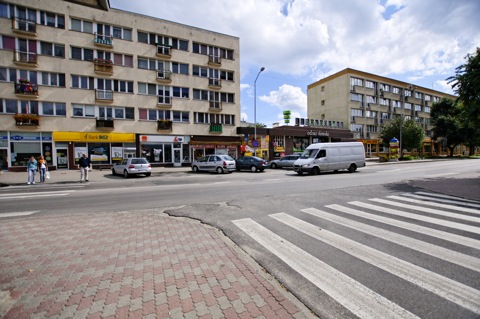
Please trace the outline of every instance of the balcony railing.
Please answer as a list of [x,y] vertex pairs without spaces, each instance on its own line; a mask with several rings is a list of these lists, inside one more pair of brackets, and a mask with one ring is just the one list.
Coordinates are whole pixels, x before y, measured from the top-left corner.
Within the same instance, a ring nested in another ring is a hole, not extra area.
[[208,57],[208,63],[212,65],[217,65],[217,66],[221,65],[221,58],[220,56],[210,55]]
[[35,65],[36,67],[37,61],[37,54],[33,52],[15,51],[14,52],[14,62],[19,63],[31,65]]
[[111,90],[107,90],[95,89],[95,97],[97,101],[113,102],[113,91]]
[[12,18],[12,31],[20,33],[30,35],[36,35],[36,23],[32,21],[27,20],[18,18]]
[[171,97],[167,96],[157,96],[157,105],[162,106],[166,106],[170,107],[172,105],[172,101]]
[[96,33],[94,35],[94,44],[102,46],[106,46],[111,47],[113,46],[113,36],[109,35],[105,35]]
[[210,124],[209,131],[211,133],[222,133],[222,124],[213,123],[215,124]]
[[15,94],[20,95],[24,95],[37,97],[38,95],[38,88],[37,84],[32,83],[26,80],[19,80],[19,81],[15,83]]
[[210,78],[208,79],[209,81],[209,87],[216,88],[221,88],[221,80],[217,78]]
[[100,59],[95,59],[93,60],[94,66],[94,70],[96,73],[107,74],[113,74],[113,64],[112,60]]
[[114,128],[114,122],[113,118],[97,118],[96,121],[96,127],[99,128]]
[[222,103],[219,101],[210,101],[209,104],[210,110],[214,110],[218,111],[222,110]]
[[158,70],[157,73],[157,80],[162,81],[170,82],[171,80],[171,74],[172,74],[170,70]]
[[170,120],[158,120],[157,123],[157,131],[170,131],[172,130],[173,122]]
[[171,47],[167,45],[162,44],[158,44],[157,46],[157,50],[156,54],[159,56],[166,57],[171,57]]
[[17,126],[39,126],[39,117],[37,114],[25,113],[14,114],[14,118]]

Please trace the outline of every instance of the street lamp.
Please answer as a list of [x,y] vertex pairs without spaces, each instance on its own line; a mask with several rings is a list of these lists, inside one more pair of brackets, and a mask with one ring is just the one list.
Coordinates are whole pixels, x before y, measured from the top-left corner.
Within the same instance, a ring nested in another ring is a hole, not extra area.
[[261,67],[261,68],[256,77],[254,83],[254,146],[254,156],[256,156],[256,147],[255,145],[257,137],[256,130],[257,132],[256,114],[256,83],[259,76],[261,72],[265,71],[265,67]]

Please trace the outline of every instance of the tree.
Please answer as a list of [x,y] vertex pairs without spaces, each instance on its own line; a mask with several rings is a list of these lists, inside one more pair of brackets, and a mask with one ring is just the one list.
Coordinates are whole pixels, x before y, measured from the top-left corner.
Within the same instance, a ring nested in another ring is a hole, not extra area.
[[465,131],[462,126],[461,113],[461,109],[458,103],[450,99],[443,98],[438,102],[433,104],[431,111],[431,123],[433,127],[433,138],[438,141],[442,141],[449,149],[450,153],[449,157],[453,157],[454,148],[458,145],[465,141],[466,136],[464,135]]
[[[417,124],[414,120],[410,119],[406,120],[400,117],[387,122],[385,125],[384,125],[380,134],[380,138],[382,139],[384,145],[389,145],[390,140],[394,138],[400,139],[400,126],[402,129],[402,148],[405,149],[421,148],[424,137],[424,131],[421,125]],[[403,153],[399,156],[402,157]]]
[[458,96],[457,102],[461,104],[461,112],[458,117],[462,120],[462,124],[466,139],[463,141],[469,144],[470,151],[470,155],[473,155],[475,146],[480,145],[480,48],[477,47],[475,55],[468,54],[466,58],[467,62],[464,64],[456,68],[456,72],[454,76],[448,78],[448,83],[452,83],[452,87]]

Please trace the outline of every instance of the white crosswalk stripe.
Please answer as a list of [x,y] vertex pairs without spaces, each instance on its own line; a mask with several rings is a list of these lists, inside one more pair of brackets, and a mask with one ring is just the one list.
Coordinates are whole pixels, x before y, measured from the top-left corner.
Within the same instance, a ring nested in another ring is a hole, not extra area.
[[[307,222],[301,218],[306,215],[293,216],[285,213],[278,213],[268,216],[290,229],[287,234],[293,230],[309,236],[313,239],[351,256],[375,268],[380,269],[402,281],[408,282],[421,289],[459,306],[473,314],[472,318],[480,315],[480,293],[478,282],[480,275],[480,238],[480,228],[467,223],[480,223],[479,217],[464,214],[480,214],[480,210],[475,209],[478,202],[468,201],[468,209],[462,199],[425,193],[396,196],[387,196],[388,200],[377,198],[368,199],[382,206],[356,201],[347,204],[363,208],[360,210],[336,204],[325,206],[327,210],[312,208],[301,209],[301,212],[317,217],[319,223],[327,223],[333,226],[328,229],[318,226],[310,217]],[[305,278],[359,318],[415,318],[417,312],[399,305],[370,288],[367,282],[359,282],[348,274],[338,270],[303,249],[250,218],[232,221],[235,225]],[[405,248],[415,252],[414,258],[433,257],[445,264],[440,267],[431,269],[421,262],[412,262],[412,254],[407,261],[402,253]],[[474,276],[474,282],[459,279],[460,270],[471,271],[464,276]],[[378,244],[379,239],[391,244],[388,246],[381,245],[382,249],[369,246],[370,242]],[[350,232],[363,234],[362,243],[349,237]],[[422,236],[410,237],[398,229],[408,230],[408,233],[418,233]],[[466,247],[458,251],[447,243]],[[438,216],[434,217],[422,215],[422,212]],[[420,222],[427,222],[428,226],[416,225]],[[445,219],[454,217],[458,222]],[[448,209],[456,212],[447,212],[442,209]],[[396,206],[397,210],[385,206]],[[398,217],[407,218],[406,222]],[[447,226],[451,231],[443,229]],[[444,266],[450,270],[445,272]],[[452,275],[450,271],[454,271],[456,275]]]
[[16,193],[4,194],[0,194],[0,200],[22,199],[25,198],[31,199],[34,198],[53,197],[58,196],[65,196],[75,191],[76,190],[68,190],[66,191],[51,191],[47,192],[25,193]]

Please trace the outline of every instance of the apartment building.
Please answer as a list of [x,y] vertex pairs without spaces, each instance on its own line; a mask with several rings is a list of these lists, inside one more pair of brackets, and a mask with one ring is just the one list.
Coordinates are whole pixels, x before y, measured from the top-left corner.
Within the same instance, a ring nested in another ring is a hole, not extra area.
[[432,127],[430,121],[430,113],[432,104],[444,97],[454,99],[455,96],[401,81],[347,68],[339,72],[313,83],[308,86],[308,116],[310,120],[315,119],[321,120],[326,118],[344,123],[354,133],[354,137],[365,144],[367,154],[378,154],[380,150],[380,144],[379,135],[382,125],[387,121],[401,116],[405,119],[413,119],[424,127],[426,137],[423,143],[422,152],[427,153],[432,153],[436,150],[434,143],[431,139],[432,133]]
[[192,158],[211,153],[226,153],[236,157],[241,141],[236,133],[236,127],[240,122],[240,79],[239,38],[170,21],[111,8],[107,0],[66,1],[62,0],[1,0],[0,5],[0,164],[2,169],[23,170],[28,157],[43,155],[51,168],[74,168],[80,154],[88,153],[94,166],[108,166],[128,156],[144,156],[154,165],[188,165]]

